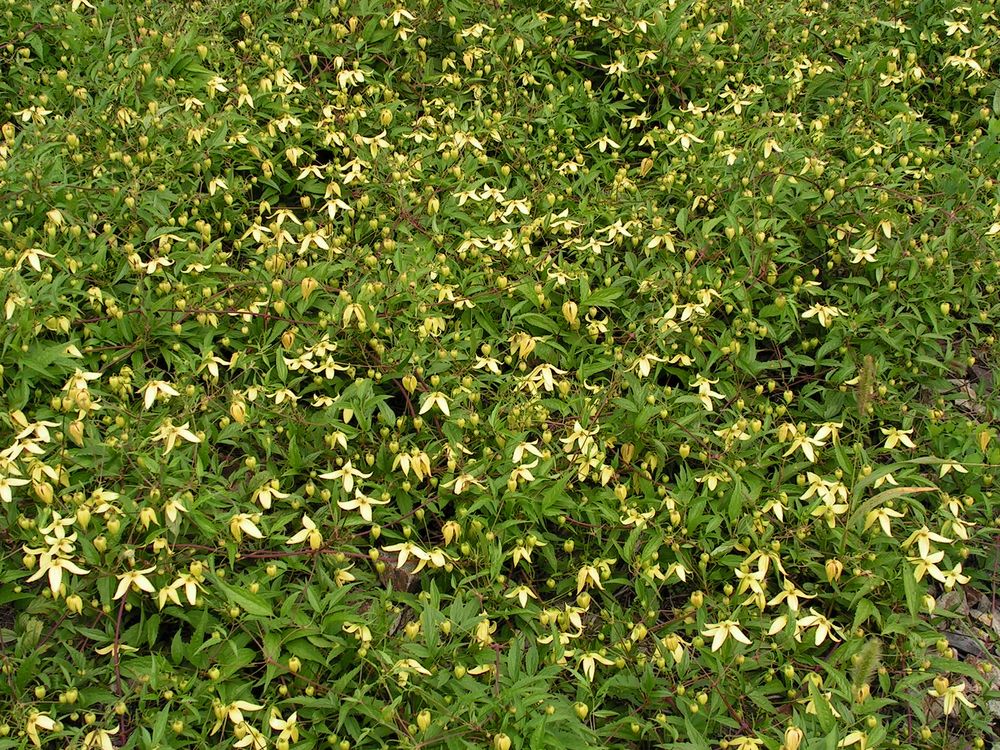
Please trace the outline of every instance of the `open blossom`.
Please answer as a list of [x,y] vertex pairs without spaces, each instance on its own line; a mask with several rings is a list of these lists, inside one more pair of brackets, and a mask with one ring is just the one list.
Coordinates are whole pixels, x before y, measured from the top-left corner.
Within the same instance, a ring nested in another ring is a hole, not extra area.
[[25,732],[33,744],[37,747],[41,747],[41,740],[38,731],[40,729],[48,731],[54,730],[56,726],[56,722],[45,713],[34,711],[29,714],[25,728]]
[[320,549],[323,543],[323,538],[316,525],[305,513],[302,518],[302,529],[290,538],[286,540],[286,544],[300,544],[307,541],[313,551]]
[[824,328],[828,328],[834,318],[842,316],[843,312],[838,308],[834,306],[828,306],[816,303],[801,314],[803,319],[816,318]]
[[160,380],[152,380],[142,390],[143,393],[144,407],[147,410],[152,407],[157,398],[166,398],[179,396],[180,394],[170,383]]
[[958,701],[970,708],[974,708],[973,704],[964,694],[966,686],[965,682],[955,685],[950,685],[948,679],[943,677],[939,677],[934,680],[934,688],[928,691],[929,696],[943,699],[943,711],[946,716],[952,714]]
[[796,640],[801,640],[801,635],[804,630],[810,628],[815,628],[815,634],[814,641],[816,646],[820,645],[825,641],[827,637],[834,641],[838,641],[842,640],[836,635],[837,627],[827,618],[814,609],[810,609],[811,614],[796,621],[795,625],[796,631],[795,636]]
[[725,620],[714,624],[707,624],[701,634],[707,637],[713,637],[711,652],[718,651],[730,636],[735,640],[746,645],[751,645],[752,641],[740,630],[738,622],[731,620]]
[[295,742],[299,740],[300,733],[297,720],[297,712],[293,712],[284,720],[276,709],[273,712],[268,725],[273,729],[279,732],[279,740],[287,740],[291,742]]
[[428,392],[424,399],[419,414],[423,415],[436,406],[441,413],[445,416],[450,416],[450,411],[446,397],[444,393],[438,391]]
[[193,443],[200,443],[202,439],[188,429],[190,424],[188,421],[179,426],[175,426],[169,418],[161,423],[153,435],[153,440],[158,441],[162,441],[166,443],[164,455],[168,454],[175,446],[178,437],[182,438],[186,441]]
[[38,570],[26,580],[33,582],[47,574],[50,588],[54,596],[59,595],[64,570],[77,575],[86,575],[89,571],[81,568],[69,559],[51,555],[47,552],[43,552],[40,557]]
[[0,476],[0,499],[5,503],[9,503],[13,501],[12,487],[24,486],[30,484],[29,480],[6,476]]
[[373,519],[373,514],[372,510],[374,506],[379,506],[388,504],[389,500],[378,500],[365,494],[359,489],[355,489],[355,496],[353,500],[348,500],[338,501],[338,505],[341,509],[349,511],[357,510],[361,516],[366,522],[371,523]]
[[913,430],[901,430],[894,428],[880,428],[883,435],[887,435],[884,447],[887,449],[893,449],[897,444],[901,444],[906,447],[915,449],[915,445],[909,436],[912,434]]
[[371,473],[366,474],[353,467],[351,460],[347,462],[339,469],[319,475],[319,478],[327,480],[340,480],[345,491],[349,493],[354,489],[355,477],[366,479],[372,477]]
[[151,593],[156,593],[156,587],[147,579],[146,574],[154,572],[157,569],[155,565],[148,568],[139,570],[132,570],[118,576],[119,580],[119,584],[112,600],[117,600],[126,595],[131,587]]
[[236,514],[230,518],[230,531],[232,535],[237,542],[241,541],[244,533],[256,539],[263,539],[263,534],[255,524],[252,516],[248,514]]
[[698,397],[706,411],[713,411],[713,405],[712,398],[721,399],[725,398],[723,394],[712,390],[711,386],[717,383],[719,380],[712,380],[707,378],[702,375],[698,375],[690,386],[698,389]]
[[119,725],[116,725],[109,729],[95,729],[88,732],[84,737],[83,746],[83,750],[113,750],[117,745],[112,739],[115,734],[119,732]]

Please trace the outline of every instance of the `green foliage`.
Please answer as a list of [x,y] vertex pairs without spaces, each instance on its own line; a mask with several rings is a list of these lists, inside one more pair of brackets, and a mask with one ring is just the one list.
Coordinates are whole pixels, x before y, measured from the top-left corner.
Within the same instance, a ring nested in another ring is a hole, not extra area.
[[338,0],[7,3],[0,6],[0,385],[0,747],[257,748],[693,748],[980,747],[990,736],[991,656],[960,658],[939,632],[970,630],[964,598],[996,587],[997,354],[1000,125],[996,10],[985,0],[895,0],[883,3],[574,0],[562,3]]

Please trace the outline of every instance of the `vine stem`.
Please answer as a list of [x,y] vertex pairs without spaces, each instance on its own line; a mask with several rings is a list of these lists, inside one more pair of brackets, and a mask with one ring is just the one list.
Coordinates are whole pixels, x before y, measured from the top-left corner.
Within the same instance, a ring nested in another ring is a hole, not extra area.
[[116,696],[121,697],[123,693],[120,666],[120,639],[121,627],[127,596],[122,596],[119,606],[116,620],[112,652],[115,677],[115,691]]

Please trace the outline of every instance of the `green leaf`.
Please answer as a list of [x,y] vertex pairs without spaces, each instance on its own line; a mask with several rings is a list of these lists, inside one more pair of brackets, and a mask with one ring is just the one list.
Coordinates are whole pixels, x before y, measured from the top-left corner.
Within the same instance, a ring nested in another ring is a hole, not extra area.
[[908,610],[911,616],[916,617],[920,608],[920,599],[921,595],[911,566],[907,562],[902,562],[902,577],[906,602]]
[[828,732],[835,728],[837,722],[827,698],[823,695],[814,681],[808,680],[810,698],[815,709],[817,718],[823,731]]
[[273,617],[273,611],[269,603],[261,596],[228,584],[214,575],[210,577],[216,587],[230,603],[239,607],[247,614],[259,617]]

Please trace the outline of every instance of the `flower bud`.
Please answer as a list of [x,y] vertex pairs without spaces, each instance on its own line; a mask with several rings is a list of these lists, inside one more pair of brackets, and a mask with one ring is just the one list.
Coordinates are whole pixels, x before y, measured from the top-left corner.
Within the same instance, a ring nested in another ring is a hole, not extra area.
[[37,497],[45,504],[51,504],[54,498],[54,494],[52,486],[49,482],[41,482],[33,483],[33,489]]
[[494,750],[510,750],[512,743],[508,735],[502,733],[494,735],[493,742]]
[[81,614],[83,609],[83,598],[76,594],[73,594],[66,597],[65,601],[68,612],[72,614]]
[[244,403],[240,401],[235,401],[230,405],[229,412],[233,420],[239,424],[244,424],[246,417],[246,411]]
[[794,726],[789,726],[784,733],[784,739],[783,750],[798,750],[801,743],[804,738],[804,733],[801,728]]
[[294,674],[298,673],[301,667],[301,662],[298,657],[292,656],[288,661],[288,670]]
[[311,277],[304,277],[300,283],[300,289],[303,299],[308,299],[312,292],[318,288],[318,281]]
[[635,446],[631,443],[626,443],[621,446],[621,459],[626,464],[630,464],[635,454]]
[[572,326],[579,326],[578,313],[578,306],[576,302],[569,300],[564,302],[561,308],[564,319]]
[[936,692],[940,695],[944,693],[949,687],[950,683],[947,677],[940,675],[933,679],[933,685]]
[[832,583],[838,581],[840,579],[844,569],[843,563],[835,559],[828,559],[825,564],[825,570],[828,581]]
[[416,721],[418,728],[422,731],[426,731],[430,726],[432,717],[429,710],[423,709],[425,710],[420,711],[417,717]]
[[981,452],[985,452],[991,440],[992,436],[990,430],[986,428],[982,428],[977,435],[977,443]]
[[156,522],[155,510],[150,507],[143,507],[139,513],[139,521],[145,530],[148,530],[150,524]]

